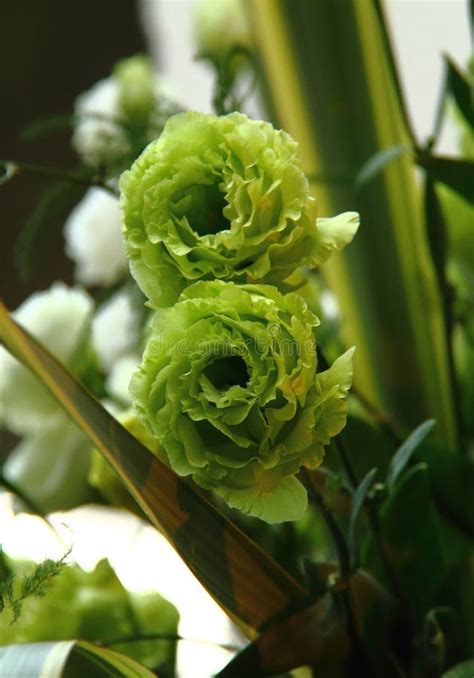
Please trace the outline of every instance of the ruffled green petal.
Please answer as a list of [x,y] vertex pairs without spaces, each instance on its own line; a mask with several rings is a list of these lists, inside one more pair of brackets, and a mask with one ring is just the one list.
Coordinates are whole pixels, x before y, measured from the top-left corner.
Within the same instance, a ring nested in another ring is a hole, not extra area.
[[259,487],[254,487],[241,490],[224,489],[220,488],[217,491],[231,508],[237,509],[248,515],[258,518],[268,523],[278,523],[300,519],[304,514],[307,508],[308,502],[306,490],[300,482],[293,476],[283,478],[269,493],[259,493]]

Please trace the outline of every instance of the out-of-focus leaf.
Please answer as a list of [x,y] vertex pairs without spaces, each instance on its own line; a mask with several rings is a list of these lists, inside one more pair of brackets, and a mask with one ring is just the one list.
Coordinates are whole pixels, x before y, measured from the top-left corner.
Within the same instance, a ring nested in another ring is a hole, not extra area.
[[371,486],[373,480],[377,472],[375,467],[368,472],[355,491],[352,498],[352,505],[349,524],[348,537],[348,545],[352,562],[355,563],[357,559],[356,549],[355,530],[358,517]]
[[439,676],[445,664],[446,644],[446,640],[443,628],[440,619],[443,613],[453,614],[449,608],[434,608],[429,611],[425,617],[420,641],[418,651],[419,656],[416,661],[420,668],[422,675],[435,676]]
[[12,320],[5,308],[0,304],[0,338],[8,350],[35,373],[109,461],[153,524],[161,530],[196,576],[223,609],[250,634],[290,609],[307,602],[308,592],[292,578],[240,530],[213,507],[203,496],[156,458],[127,431],[37,342]]
[[438,156],[427,154],[419,153],[416,158],[417,163],[426,171],[430,179],[434,181],[439,181],[450,187],[472,204],[474,201],[474,162],[466,159],[458,159],[445,156]]
[[[350,413],[343,434],[344,443],[347,450],[363,450],[363,454],[359,453],[351,455],[351,463],[358,478],[363,478],[372,468],[377,467],[382,477],[386,474],[391,460],[397,449],[396,443],[377,426],[368,421],[366,416]],[[325,464],[339,472],[343,470],[340,466],[338,456],[331,447],[325,459]]]
[[[462,533],[444,519],[436,510],[432,498],[427,464],[419,464],[409,469],[395,486],[381,510],[381,537],[400,588],[410,608],[416,624],[421,625],[436,596],[454,568],[466,553],[469,547]],[[382,578],[384,572],[376,549],[372,541],[363,565]]]
[[444,56],[447,69],[447,87],[454,99],[459,110],[469,125],[474,129],[474,110],[471,92],[471,87],[464,75],[453,61],[448,56]]
[[37,119],[26,126],[21,132],[21,140],[28,142],[33,142],[44,138],[58,132],[70,131],[73,127],[74,123],[74,116],[70,115],[63,115]]
[[474,678],[474,658],[456,665],[443,674],[441,678]]
[[[52,221],[56,222],[63,219],[67,213],[85,192],[85,187],[69,182],[57,182],[48,187],[42,192],[32,213],[25,223],[19,234],[15,243],[15,261],[19,274],[24,281],[29,281],[34,273],[36,256],[41,261],[37,249],[43,234],[51,228]],[[78,171],[77,176],[81,175]]]
[[434,441],[429,440],[422,444],[418,449],[416,453],[417,460],[427,463],[433,500],[439,513],[450,523],[454,524],[465,536],[469,540],[474,543],[474,502],[465,501],[472,492],[474,485],[474,463],[466,455],[454,455]]
[[[348,634],[344,612],[337,593],[325,593],[311,608],[296,613],[273,625],[256,640],[245,648],[218,674],[218,678],[239,678],[243,676],[264,676],[277,675],[301,666],[312,666],[315,675],[327,678],[341,678],[345,676],[368,675],[364,659],[364,667],[356,663],[362,659],[357,659]],[[380,656],[380,649],[390,647],[394,637],[395,609],[393,601],[371,576],[360,570],[351,577],[350,581],[340,586],[347,586],[358,633],[366,639],[370,638],[374,647],[368,648],[372,661],[386,678],[391,678],[394,674],[386,659]]]
[[391,461],[387,475],[387,486],[392,491],[400,476],[406,467],[417,448],[430,432],[436,423],[434,419],[429,419],[416,428],[404,442],[397,451]]
[[[394,420],[405,428],[414,428],[419,421],[434,416],[438,422],[437,435],[455,450],[457,436],[447,352],[442,302],[426,241],[415,171],[411,157],[405,153],[357,190],[353,181],[312,184],[321,214],[335,214],[342,209],[357,209],[361,215],[361,227],[352,244],[324,265],[324,271],[340,305],[345,343],[357,346],[354,375],[356,389],[367,395],[378,409],[390,412]],[[259,51],[272,120],[299,141],[302,163],[308,176],[345,177],[383,149],[414,146],[406,111],[401,102],[403,96],[397,80],[381,1],[319,2],[312,0],[247,2]],[[374,466],[382,469],[381,464],[371,462],[361,475]]]
[[433,261],[440,284],[445,283],[445,270],[447,246],[447,228],[440,202],[433,182],[428,177],[425,182],[424,195],[424,200],[425,220],[429,245]]
[[[125,678],[156,678],[156,675],[134,660],[116,651],[96,646],[86,641],[77,640],[13,645],[0,648],[0,675],[10,678],[55,678],[79,676],[77,664],[81,664],[82,675],[86,675],[90,678],[108,677]],[[76,662],[79,655],[86,661]]]
[[374,178],[377,174],[383,170],[385,166],[410,150],[409,147],[402,145],[397,145],[381,150],[369,158],[362,166],[359,170],[355,178],[355,185],[359,188]]

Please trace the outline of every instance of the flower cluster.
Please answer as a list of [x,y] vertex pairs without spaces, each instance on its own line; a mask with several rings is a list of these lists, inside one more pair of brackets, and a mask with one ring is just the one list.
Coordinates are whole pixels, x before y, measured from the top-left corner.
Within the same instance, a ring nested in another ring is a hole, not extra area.
[[85,164],[116,175],[133,161],[145,146],[160,133],[166,117],[172,112],[177,112],[180,108],[168,98],[169,88],[161,77],[156,74],[150,58],[140,54],[123,60],[116,65],[111,76],[96,83],[90,89],[79,96],[75,104],[76,123],[72,140],[73,146]]
[[187,113],[171,117],[159,139],[149,145],[120,182],[125,244],[132,274],[153,308],[158,309],[152,321],[142,363],[131,381],[130,392],[135,409],[179,476],[190,476],[201,487],[215,491],[232,507],[271,523],[298,519],[307,506],[306,490],[295,476],[301,467],[314,468],[321,463],[324,445],[345,425],[347,407],[345,400],[352,378],[352,349],[343,355],[326,371],[318,371],[315,330],[319,323],[299,294],[287,293],[302,267],[315,267],[350,241],[358,227],[358,214],[346,213],[332,219],[315,219],[316,205],[297,157],[297,145],[288,134],[239,113],[221,116]]

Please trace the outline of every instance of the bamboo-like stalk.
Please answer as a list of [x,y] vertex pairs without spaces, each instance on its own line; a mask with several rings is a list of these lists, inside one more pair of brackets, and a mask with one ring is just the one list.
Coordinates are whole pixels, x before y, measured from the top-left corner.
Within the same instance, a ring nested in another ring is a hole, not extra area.
[[302,161],[307,174],[312,178],[312,189],[319,201],[322,217],[355,208],[361,215],[361,227],[353,243],[324,267],[324,272],[339,301],[344,319],[344,337],[347,344],[356,344],[355,383],[364,395],[392,413],[403,426],[412,427],[427,417],[436,417],[438,437],[455,450],[457,437],[441,298],[426,240],[421,202],[412,159],[409,152],[396,158],[368,183],[357,189],[352,178],[363,163],[382,149],[403,145],[409,149],[413,144],[400,104],[375,0],[251,0],[248,4],[259,50],[269,108],[274,121],[299,140]]

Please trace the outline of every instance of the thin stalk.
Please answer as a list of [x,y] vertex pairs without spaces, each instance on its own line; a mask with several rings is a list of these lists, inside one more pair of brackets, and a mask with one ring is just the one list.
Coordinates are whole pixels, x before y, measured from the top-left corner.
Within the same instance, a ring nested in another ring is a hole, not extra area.
[[334,591],[333,595],[338,595],[342,603],[347,626],[347,630],[355,655],[364,667],[367,677],[372,675],[368,655],[358,631],[351,600],[351,574],[352,576],[350,553],[345,538],[331,512],[327,507],[323,498],[315,489],[308,471],[303,468],[300,473],[309,494],[317,506],[325,522],[332,537],[337,556],[342,586],[340,590]]
[[397,428],[387,413],[377,408],[372,401],[365,396],[354,384],[351,388],[351,392],[364,408],[371,416],[379,427],[394,444],[398,447],[401,443],[403,439],[397,431]]
[[53,167],[10,160],[0,160],[0,165],[3,165],[5,172],[3,182],[0,178],[0,184],[22,174],[44,177],[68,182],[91,187],[100,187],[118,198],[119,195],[118,191],[108,183],[104,177],[98,176],[87,177],[78,175],[77,173]]

